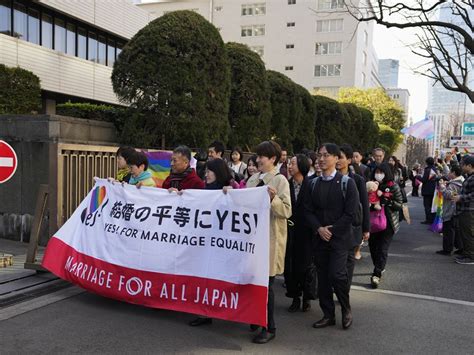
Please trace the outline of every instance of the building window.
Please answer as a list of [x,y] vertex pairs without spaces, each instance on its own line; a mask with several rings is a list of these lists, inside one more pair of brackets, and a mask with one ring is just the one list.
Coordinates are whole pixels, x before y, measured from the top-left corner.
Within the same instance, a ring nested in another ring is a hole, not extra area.
[[216,12],[222,11],[223,7],[221,6],[216,6],[215,9]]
[[265,25],[252,25],[250,26],[242,26],[241,29],[241,37],[263,36],[265,35]]
[[15,2],[14,5],[14,25],[13,36],[24,40],[27,40],[27,18],[26,7],[22,4]]
[[293,71],[293,66],[285,66],[285,71]]
[[287,25],[287,27],[295,27],[295,22],[288,22]]
[[75,25],[71,23],[67,23],[66,30],[66,53],[70,55],[75,56],[76,54],[76,30]]
[[88,60],[95,62],[97,62],[97,36],[95,33],[91,32],[89,32],[88,39]]
[[286,47],[286,49],[293,49],[294,48],[294,44],[287,44]]
[[322,42],[316,43],[315,50],[315,54],[318,55],[333,55],[342,54],[342,41],[337,41],[339,42]]
[[258,3],[256,4],[243,4],[241,8],[241,15],[244,16],[248,16],[265,15],[266,13],[266,3]]
[[341,32],[343,29],[343,19],[335,19],[331,20],[318,20],[316,23],[316,28],[317,32]]
[[97,61],[99,64],[106,65],[106,40],[104,36],[99,36],[98,45],[98,61]]
[[343,67],[339,64],[327,64],[325,65],[317,65],[315,66],[314,75],[316,77],[331,77],[340,76],[341,74],[341,67]]
[[318,10],[324,10],[343,9],[344,7],[344,0],[319,0],[318,3]]
[[296,0],[288,0],[288,5],[292,5],[296,4]]
[[2,34],[11,35],[11,4],[10,0],[0,0],[0,33]]
[[249,48],[256,53],[261,57],[265,56],[264,55],[264,46],[253,46]]
[[122,49],[124,45],[123,43],[117,42],[116,53],[116,59],[117,59],[122,50]]
[[113,40],[109,39],[107,42],[107,66],[109,66],[113,67],[113,65],[115,61],[115,43]]
[[41,45],[46,47],[50,49],[53,49],[53,19],[50,15],[43,13],[41,19]]
[[83,59],[87,59],[87,30],[84,28],[78,27],[77,34],[77,56]]
[[28,12],[28,41],[39,45],[40,43],[40,26],[39,13],[38,11],[33,9],[29,9]]
[[54,23],[54,49],[58,51],[60,51],[64,53],[66,48],[66,31],[65,24],[64,20],[57,18],[55,18]]

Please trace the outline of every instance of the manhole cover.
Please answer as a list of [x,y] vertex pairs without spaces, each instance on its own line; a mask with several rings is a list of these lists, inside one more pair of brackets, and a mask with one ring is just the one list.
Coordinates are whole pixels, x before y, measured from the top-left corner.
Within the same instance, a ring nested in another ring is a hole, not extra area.
[[0,268],[5,268],[13,265],[13,255],[9,254],[0,253]]

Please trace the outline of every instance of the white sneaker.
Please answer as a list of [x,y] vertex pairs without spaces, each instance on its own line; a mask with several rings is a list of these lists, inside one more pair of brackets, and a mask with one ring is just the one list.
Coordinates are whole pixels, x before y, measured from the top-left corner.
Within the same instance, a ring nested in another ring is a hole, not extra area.
[[380,281],[380,277],[374,276],[372,276],[371,279],[371,285],[374,289],[377,288],[378,288]]

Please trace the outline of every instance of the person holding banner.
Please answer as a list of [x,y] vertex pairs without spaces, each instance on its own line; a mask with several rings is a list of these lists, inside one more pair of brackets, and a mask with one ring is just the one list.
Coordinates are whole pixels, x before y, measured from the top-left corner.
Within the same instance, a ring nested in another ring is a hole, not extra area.
[[353,179],[349,177],[345,177],[336,170],[336,165],[341,156],[340,148],[336,145],[331,143],[326,143],[319,148],[318,156],[319,164],[322,170],[323,175],[312,180],[310,189],[305,198],[305,211],[306,221],[313,231],[315,238],[315,260],[318,277],[318,289],[319,303],[324,315],[323,318],[313,324],[313,328],[322,328],[335,325],[335,306],[333,298],[333,291],[336,295],[342,308],[342,324],[344,329],[348,329],[352,324],[352,314],[349,299],[350,286],[347,266],[348,254],[353,242],[352,225],[359,202],[357,187]]
[[276,330],[276,326],[274,318],[274,292],[273,287],[275,276],[284,272],[286,244],[287,240],[287,219],[291,217],[292,209],[290,193],[288,180],[278,171],[277,166],[281,156],[281,148],[276,142],[270,141],[264,141],[258,145],[256,149],[258,166],[260,172],[251,176],[247,183],[247,188],[267,185],[271,203],[270,228],[270,253],[269,257],[270,263],[267,311],[268,316],[267,327],[262,329],[261,332],[254,337],[253,342],[259,344],[263,344],[268,342],[275,338]]
[[191,150],[187,146],[181,145],[173,150],[171,161],[171,174],[164,180],[162,187],[172,191],[179,191],[187,189],[202,189],[206,186],[199,177],[195,171],[190,165],[191,159]]
[[156,184],[152,177],[151,173],[147,170],[149,165],[148,158],[143,152],[139,151],[135,151],[129,156],[128,160],[128,164],[130,168],[131,176],[128,182],[130,185],[134,185],[138,188],[142,186],[156,187]]

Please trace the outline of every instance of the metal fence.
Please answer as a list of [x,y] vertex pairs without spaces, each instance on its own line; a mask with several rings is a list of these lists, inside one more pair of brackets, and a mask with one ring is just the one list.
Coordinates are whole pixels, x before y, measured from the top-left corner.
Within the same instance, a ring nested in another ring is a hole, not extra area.
[[65,144],[59,143],[57,152],[58,156],[57,167],[58,176],[57,193],[58,221],[59,226],[63,224],[71,215],[90,190],[94,184],[94,177],[106,178],[111,177],[115,178],[117,173],[116,146],[99,146],[72,144]]

